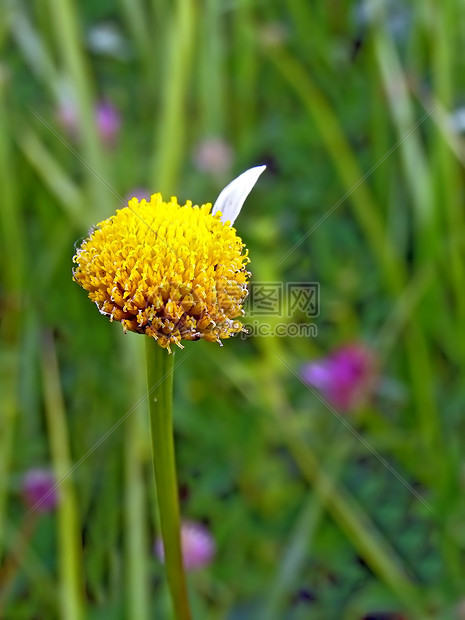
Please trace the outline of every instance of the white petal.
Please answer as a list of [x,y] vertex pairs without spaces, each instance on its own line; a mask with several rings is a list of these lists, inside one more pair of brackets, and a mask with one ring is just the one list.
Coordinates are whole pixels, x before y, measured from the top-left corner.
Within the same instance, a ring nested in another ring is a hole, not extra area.
[[243,173],[235,179],[222,190],[215,203],[212,210],[213,215],[219,211],[222,213],[221,220],[225,224],[228,220],[233,225],[247,197],[253,188],[262,172],[266,169],[266,165],[254,167]]

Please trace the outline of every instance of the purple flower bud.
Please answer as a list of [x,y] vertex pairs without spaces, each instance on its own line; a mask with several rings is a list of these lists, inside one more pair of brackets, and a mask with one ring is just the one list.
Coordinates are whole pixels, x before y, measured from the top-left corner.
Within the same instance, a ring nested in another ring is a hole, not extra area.
[[22,482],[22,494],[24,501],[28,508],[33,508],[38,512],[44,513],[53,511],[58,503],[58,490],[54,488],[56,483],[54,475],[50,470],[44,469],[30,469],[24,476]]
[[194,150],[193,157],[194,164],[199,171],[207,173],[213,176],[221,176],[227,174],[231,167],[233,160],[233,151],[230,145],[221,138],[212,136],[204,139],[198,143]]
[[[181,526],[181,543],[184,567],[186,571],[196,570],[205,567],[212,561],[215,551],[215,543],[210,533],[206,527],[199,523],[191,521],[184,521]],[[162,539],[158,538],[155,544],[155,553],[160,561],[164,562],[164,549]]]
[[356,343],[338,349],[325,358],[310,363],[304,366],[301,371],[302,378],[310,385],[319,390],[332,406],[342,411],[350,411],[358,408],[367,402],[372,396],[377,386],[378,380],[378,366],[375,353],[360,343]]
[[96,108],[96,122],[98,131],[101,138],[108,146],[114,143],[118,135],[121,124],[120,114],[113,104],[108,101],[101,101]]

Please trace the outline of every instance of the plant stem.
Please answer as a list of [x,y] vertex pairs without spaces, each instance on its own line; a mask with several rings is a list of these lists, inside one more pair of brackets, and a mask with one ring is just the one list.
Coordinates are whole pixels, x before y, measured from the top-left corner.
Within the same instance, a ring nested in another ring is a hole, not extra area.
[[[150,616],[150,604],[148,560],[147,527],[145,511],[146,494],[144,468],[146,461],[147,421],[147,404],[144,399],[126,421],[125,452],[125,471],[126,489],[125,494],[126,538],[127,588],[127,615],[138,620],[147,620]],[[133,334],[129,337],[125,336],[122,344],[124,353],[128,361],[127,372],[131,373],[131,382],[133,387],[134,399],[139,398],[145,389],[145,379],[140,372],[140,364],[142,360],[143,341]]]
[[[2,273],[0,277],[0,283],[2,302],[0,328],[0,388],[2,402],[0,420],[0,532],[4,531],[4,520],[7,503],[7,492],[16,431],[16,424],[20,406],[18,398],[20,391],[20,346],[22,335],[21,327],[24,320],[24,312],[23,299],[25,246],[23,236],[22,214],[14,180],[17,175],[12,140],[8,133],[8,127],[11,122],[9,102],[0,84],[0,182],[2,189],[2,206],[0,210],[0,255],[2,259]],[[0,558],[3,540],[0,540]]]
[[[100,177],[106,177],[106,160],[99,141],[94,116],[94,104],[95,98],[93,81],[84,50],[77,6],[74,0],[64,0],[57,2],[50,0],[48,4],[55,37],[59,53],[62,59],[67,78],[72,85],[79,120],[82,139],[82,154],[87,164],[83,169],[86,178],[88,190],[94,205],[94,217],[97,210],[99,214],[106,215],[109,195]],[[94,170],[98,171],[99,177],[95,174]]]
[[191,618],[181,551],[179,507],[172,421],[172,399],[174,355],[161,348],[154,339],[146,338],[147,379],[150,392],[149,401],[149,411],[154,469],[156,484],[166,570],[176,620],[187,620]]
[[162,91],[163,98],[161,103],[160,120],[157,124],[155,156],[152,165],[152,173],[151,180],[162,194],[173,191],[184,156],[184,136],[186,132],[186,126],[187,110],[186,105],[194,40],[196,17],[195,3],[191,0],[178,0],[173,11],[172,18],[169,28],[170,35],[168,39],[166,51],[167,64],[165,68],[164,87]]
[[0,618],[4,613],[3,604],[7,599],[13,587],[18,571],[20,568],[26,551],[36,528],[38,513],[34,512],[23,520],[20,528],[17,533],[14,541],[10,548],[9,552],[3,560],[3,563],[0,569]]
[[58,363],[52,333],[46,332],[43,337],[42,348],[42,370],[46,416],[50,443],[50,448],[56,480],[59,484],[58,527],[60,574],[61,616],[70,620],[79,620],[85,617],[84,588],[84,580],[82,572],[82,557],[81,534],[79,519],[79,511],[73,482],[70,474],[72,461],[70,453],[68,429]]

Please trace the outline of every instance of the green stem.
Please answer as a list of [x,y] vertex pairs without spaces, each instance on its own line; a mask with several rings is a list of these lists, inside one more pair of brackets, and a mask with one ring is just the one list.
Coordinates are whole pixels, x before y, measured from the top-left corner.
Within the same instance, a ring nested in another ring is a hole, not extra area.
[[[106,215],[109,195],[99,176],[105,179],[106,173],[106,160],[97,134],[94,116],[94,86],[83,45],[79,21],[79,14],[74,0],[49,0],[48,5],[59,54],[68,80],[72,85],[79,118],[82,140],[82,154],[87,164],[83,169],[87,181],[87,185],[95,210],[102,215]],[[94,171],[98,171],[98,177]]]
[[[50,567],[45,565],[35,553],[29,542],[35,530],[35,517],[38,513],[31,513],[19,528],[5,519],[0,535],[1,540],[9,550],[9,554],[16,548],[15,554],[20,562],[18,569],[28,580],[40,598],[36,601],[36,609],[40,611],[44,617],[58,617],[56,601],[56,584],[49,571]],[[6,566],[10,559],[6,557],[0,570],[0,617],[4,617],[9,610],[5,608],[15,584],[16,572],[10,578],[5,579]],[[14,541],[10,545],[6,541]]]
[[17,143],[24,157],[29,163],[46,187],[48,187],[57,200],[66,215],[74,225],[84,228],[87,228],[87,220],[82,209],[85,202],[85,195],[58,160],[46,146],[35,131],[25,126],[17,139]]
[[[239,151],[246,152],[254,138],[254,129],[256,125],[258,106],[258,101],[255,95],[258,76],[258,64],[255,19],[253,1],[246,0],[237,4],[236,8],[232,13],[231,20],[232,34],[234,38],[233,53],[234,68],[232,73],[234,81],[233,85],[235,101],[230,109],[233,116],[234,130]],[[229,109],[226,105],[223,114]]]
[[180,520],[174,446],[172,419],[172,400],[174,355],[161,348],[154,339],[146,338],[147,381],[150,392],[149,401],[149,410],[152,445],[152,451],[161,527],[165,557],[166,572],[176,619],[187,620],[191,618],[182,558],[180,535]]
[[[12,121],[10,112],[11,106],[4,88],[0,85],[0,184],[2,188],[2,205],[0,211],[0,259],[3,266],[0,278],[0,286],[2,301],[0,312],[0,383],[1,403],[0,426],[0,533],[4,530],[4,520],[7,507],[8,483],[13,455],[17,421],[20,408],[19,398],[20,390],[20,346],[23,335],[21,330],[24,319],[23,291],[24,287],[24,261],[26,247],[23,234],[24,227],[20,202],[15,181],[18,173],[15,161],[13,144],[8,130]],[[0,538],[0,557],[3,542]]]
[[[126,487],[125,498],[127,579],[128,617],[144,620],[150,617],[147,540],[147,531],[145,515],[145,485],[144,468],[146,461],[147,402],[144,400],[129,417],[126,423],[127,432],[125,438],[125,471]],[[143,344],[140,338],[133,334],[124,336],[121,332],[123,352],[128,362],[127,371],[130,375],[135,400],[145,389],[145,380],[139,371]]]
[[187,130],[186,125],[187,112],[186,103],[187,99],[194,40],[196,11],[195,4],[192,0],[178,0],[175,6],[170,27],[170,35],[166,49],[167,64],[165,68],[164,87],[162,91],[163,98],[161,103],[160,120],[157,124],[155,157],[153,163],[153,169],[151,179],[155,187],[164,194],[173,190],[184,156],[184,136]]
[[82,571],[82,557],[81,534],[79,522],[79,511],[73,482],[70,473],[72,463],[69,446],[69,437],[58,363],[53,338],[50,333],[45,333],[42,348],[42,369],[45,405],[47,423],[50,440],[50,448],[56,480],[59,481],[58,526],[61,602],[62,617],[72,620],[79,620],[85,616],[84,591],[84,581]]
[[36,512],[25,518],[8,553],[4,559],[0,571],[0,617],[3,617],[4,610],[2,605],[9,597],[26,551],[29,546],[37,524],[38,513]]

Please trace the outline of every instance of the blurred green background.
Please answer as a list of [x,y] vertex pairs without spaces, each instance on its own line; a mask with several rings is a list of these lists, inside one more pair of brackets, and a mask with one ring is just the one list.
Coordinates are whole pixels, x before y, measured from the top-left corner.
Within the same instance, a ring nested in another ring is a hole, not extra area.
[[[235,225],[249,249],[254,282],[320,282],[320,310],[315,338],[235,338],[221,347],[199,341],[176,353],[175,428],[182,517],[205,523],[217,543],[214,562],[189,576],[191,603],[195,619],[324,619],[465,618],[464,505],[465,303],[464,256],[465,4],[452,0],[395,1],[205,0],[34,1],[0,0],[0,367],[0,618],[171,618],[163,567],[152,551],[158,530],[147,423],[143,338],[109,324],[71,279],[72,255],[90,226],[109,216],[136,192],[157,193],[199,203],[213,202],[223,186],[246,168],[264,163],[268,166]],[[363,342],[378,358],[380,381],[374,397],[338,418],[299,378],[300,367],[350,342]],[[61,484],[58,506],[50,513],[29,512],[21,491],[25,472],[50,467]]]

